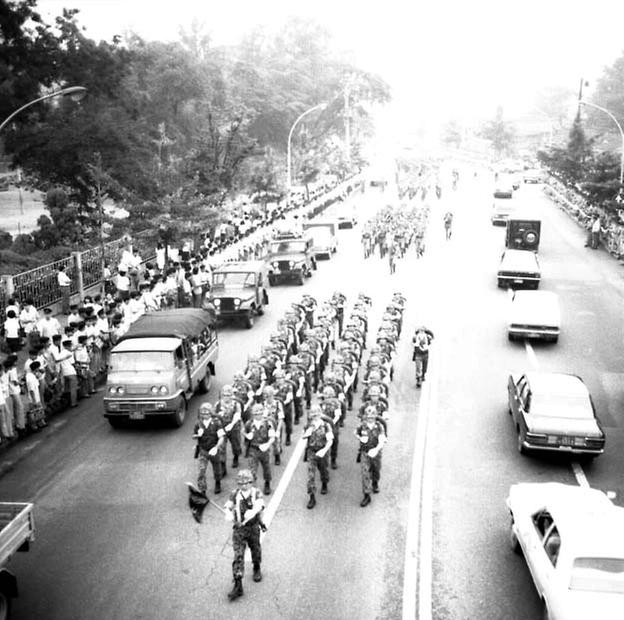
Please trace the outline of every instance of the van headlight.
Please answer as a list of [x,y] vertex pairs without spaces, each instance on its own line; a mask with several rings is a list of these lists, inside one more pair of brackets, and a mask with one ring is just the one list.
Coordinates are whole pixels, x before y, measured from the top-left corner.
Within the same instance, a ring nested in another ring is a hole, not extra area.
[[110,386],[108,390],[109,393],[112,394],[120,395],[124,394],[125,390],[123,386]]
[[219,298],[213,300],[213,303],[215,307],[219,307],[221,303],[221,299],[217,299]]
[[279,264],[276,260],[275,262],[272,263],[273,268],[278,268]]
[[292,268],[295,266],[295,262],[293,261],[289,261],[289,267]]
[[241,302],[241,299],[239,298],[235,298],[233,301],[235,307],[236,307],[240,306]]
[[150,390],[152,394],[156,395],[157,394],[167,394],[168,390],[167,386],[161,385],[162,386],[158,386],[154,385],[156,386],[152,386]]

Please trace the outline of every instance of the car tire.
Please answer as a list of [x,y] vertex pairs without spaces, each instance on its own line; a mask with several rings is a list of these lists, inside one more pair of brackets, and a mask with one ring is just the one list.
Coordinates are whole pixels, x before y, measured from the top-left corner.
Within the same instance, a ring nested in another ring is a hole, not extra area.
[[498,288],[504,288],[504,281],[500,279],[499,278],[497,282]]
[[553,336],[552,338],[551,336],[550,342],[553,343],[553,344],[558,342],[559,337],[557,336]]
[[256,309],[256,313],[259,317],[260,316],[264,315],[264,311],[265,313],[263,306],[258,306]]
[[514,342],[516,340],[516,336],[512,333],[508,333],[508,339],[510,342]]
[[254,319],[253,310],[251,310],[245,315],[244,320],[244,324],[245,328],[250,329],[253,327],[254,323]]
[[202,394],[208,393],[210,389],[212,381],[212,376],[208,368],[206,368],[206,373],[199,383],[198,386],[198,392]]
[[183,426],[186,417],[187,409],[187,405],[185,400],[181,398],[178,407],[174,413],[170,417],[171,422],[174,427],[179,428]]
[[521,547],[517,536],[513,528],[514,522],[512,518],[510,528],[510,545],[513,552],[519,555],[521,554]]

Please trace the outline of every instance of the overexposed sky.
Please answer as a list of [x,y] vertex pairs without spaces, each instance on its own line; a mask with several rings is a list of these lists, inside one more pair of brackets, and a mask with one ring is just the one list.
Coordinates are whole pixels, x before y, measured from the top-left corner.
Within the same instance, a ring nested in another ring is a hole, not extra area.
[[79,20],[90,37],[108,39],[131,28],[146,39],[177,40],[179,27],[189,25],[194,17],[204,22],[215,44],[236,42],[241,35],[256,24],[265,24],[277,27],[289,15],[313,17],[328,27],[338,48],[352,50],[359,66],[380,74],[391,84],[397,108],[407,115],[442,120],[493,116],[497,106],[502,105],[508,116],[532,110],[537,92],[549,86],[567,86],[576,90],[581,76],[594,83],[605,65],[609,65],[624,52],[624,0],[426,0],[378,0],[374,2],[346,0],[221,0],[176,0],[170,3],[159,0],[39,0],[38,9],[50,22],[64,7],[80,9]]

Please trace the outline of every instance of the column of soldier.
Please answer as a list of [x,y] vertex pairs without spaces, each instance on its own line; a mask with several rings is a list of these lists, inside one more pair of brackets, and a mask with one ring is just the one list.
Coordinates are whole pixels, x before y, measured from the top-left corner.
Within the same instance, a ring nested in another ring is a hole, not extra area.
[[[294,428],[304,416],[304,407],[309,413],[302,433],[306,443],[308,509],[316,505],[316,470],[321,474],[321,494],[328,493],[329,469],[337,469],[339,434],[348,410],[352,410],[354,393],[358,387],[358,374],[367,337],[370,298],[362,294],[358,296],[349,318],[345,321],[345,296],[337,292],[330,299],[319,306],[314,298],[306,294],[278,323],[276,330],[258,355],[249,356],[245,371],[235,374],[231,383],[222,387],[219,400],[214,404],[206,402],[201,405],[193,437],[198,439],[196,456],[199,460],[198,489],[205,497],[207,492],[206,474],[209,462],[212,467],[216,493],[221,493],[221,481],[227,473],[226,443],[231,445],[233,469],[238,467],[243,450],[251,471],[238,473],[255,481],[260,467],[263,475],[265,495],[271,493],[272,465],[280,466],[283,446],[290,446]],[[401,328],[404,299],[398,292],[387,307],[367,363],[363,380],[365,386],[356,434],[359,443],[358,460],[361,464],[363,492],[362,507],[371,503],[371,493],[378,492],[382,450],[387,434],[388,402],[388,385],[393,373],[393,358]],[[314,391],[319,394],[319,404],[313,404],[312,398]],[[199,521],[202,513],[193,510],[194,517]]]

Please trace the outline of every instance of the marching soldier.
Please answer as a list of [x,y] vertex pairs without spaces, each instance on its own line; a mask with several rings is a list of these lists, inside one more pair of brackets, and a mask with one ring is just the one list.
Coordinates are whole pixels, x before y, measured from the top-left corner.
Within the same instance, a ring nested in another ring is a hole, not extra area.
[[276,369],[274,376],[275,381],[272,387],[275,389],[276,396],[282,403],[284,411],[284,423],[286,434],[285,446],[290,446],[293,427],[294,396],[298,386],[290,379],[286,375],[284,369]]
[[328,456],[334,437],[330,423],[323,420],[321,408],[316,405],[310,411],[309,416],[310,420],[304,429],[303,438],[307,440],[306,454],[308,466],[307,485],[307,490],[309,497],[307,508],[312,510],[316,504],[315,494],[316,490],[316,470],[319,470],[321,481],[321,494],[326,494],[328,490],[327,486],[329,481]]
[[272,422],[264,416],[264,407],[260,404],[255,404],[252,408],[252,419],[246,422],[243,434],[248,443],[247,444],[246,456],[248,456],[249,467],[256,481],[257,477],[257,471],[259,463],[262,467],[264,482],[264,493],[267,495],[271,493],[271,487],[270,485],[272,476],[270,458],[270,449],[275,440],[275,429]]
[[271,386],[265,386],[263,393],[263,403],[265,416],[273,423],[275,430],[275,439],[273,446],[275,465],[281,465],[282,439],[285,413],[283,405],[281,401],[275,398],[275,389]]
[[246,546],[250,548],[253,566],[253,581],[258,582],[262,581],[261,564],[261,553],[260,530],[266,531],[266,527],[262,521],[262,513],[264,509],[264,501],[261,493],[253,484],[254,477],[251,471],[242,468],[237,475],[237,489],[232,491],[225,505],[225,518],[233,524],[232,540],[234,553],[234,559],[232,564],[234,587],[228,594],[229,601],[233,601],[244,594],[242,583],[244,571],[244,557]]
[[224,427],[226,440],[223,444],[223,469],[225,473],[225,448],[228,440],[231,447],[233,456],[232,467],[236,469],[239,465],[239,457],[241,454],[241,438],[240,434],[241,430],[242,410],[241,404],[234,397],[232,385],[226,384],[221,391],[221,397],[215,406],[215,410],[220,414]]
[[242,417],[244,423],[249,419],[251,408],[254,402],[254,394],[253,387],[250,382],[245,379],[244,374],[239,372],[234,374],[232,383],[233,395],[236,400],[241,404],[242,410]]
[[340,402],[336,395],[333,387],[329,385],[323,388],[322,399],[320,406],[323,414],[331,424],[334,436],[331,448],[330,457],[332,469],[337,469],[337,456],[339,441],[339,423],[342,417],[342,407]]
[[362,480],[363,498],[360,503],[361,508],[371,503],[371,491],[378,494],[382,458],[381,452],[387,440],[384,426],[377,419],[377,412],[374,406],[368,406],[364,414],[364,422],[357,427],[355,434],[360,443],[360,461]]
[[298,355],[292,355],[287,364],[287,377],[294,381],[298,387],[295,398],[295,424],[298,424],[299,420],[303,413],[303,400],[305,396],[306,407],[309,408],[311,403],[311,391],[308,377],[304,368]]
[[205,495],[207,489],[206,474],[208,463],[212,463],[213,474],[215,483],[215,494],[221,493],[221,484],[222,474],[220,449],[225,440],[225,431],[221,420],[216,413],[211,403],[205,402],[200,405],[199,412],[200,419],[195,426],[193,438],[197,439],[197,456],[199,460],[197,488]]

